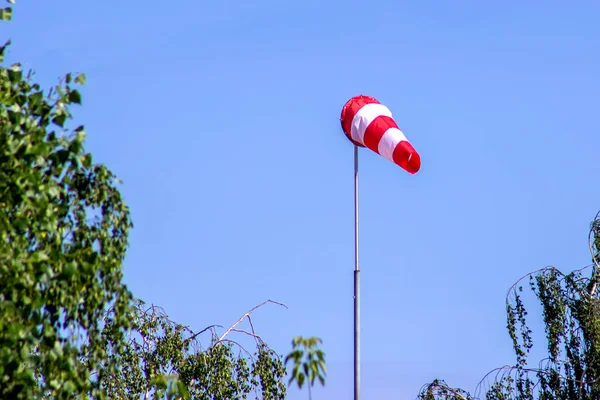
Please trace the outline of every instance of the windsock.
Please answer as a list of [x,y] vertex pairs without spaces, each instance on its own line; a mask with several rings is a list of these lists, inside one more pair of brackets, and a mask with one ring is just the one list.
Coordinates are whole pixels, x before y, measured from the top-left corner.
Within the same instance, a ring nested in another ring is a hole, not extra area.
[[391,111],[384,105],[374,98],[369,96],[359,95],[350,99],[343,107],[340,120],[344,133],[349,140],[359,147],[366,147],[401,167],[409,173],[414,174],[420,170],[420,157],[392,117]]

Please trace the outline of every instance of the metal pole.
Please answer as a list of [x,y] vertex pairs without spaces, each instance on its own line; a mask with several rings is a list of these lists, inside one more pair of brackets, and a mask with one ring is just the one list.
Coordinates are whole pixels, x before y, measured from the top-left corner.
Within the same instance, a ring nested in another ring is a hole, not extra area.
[[355,259],[354,282],[354,400],[360,400],[360,280],[359,257],[359,226],[358,181],[358,146],[354,145],[354,194],[355,240]]

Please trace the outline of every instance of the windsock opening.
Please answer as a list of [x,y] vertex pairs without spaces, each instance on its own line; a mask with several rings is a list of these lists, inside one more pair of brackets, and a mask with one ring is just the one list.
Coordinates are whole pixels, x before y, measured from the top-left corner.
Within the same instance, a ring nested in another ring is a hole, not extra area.
[[408,156],[403,159],[397,161],[397,165],[398,164],[408,172],[412,174],[416,173],[420,170],[421,162],[419,154],[413,150]]
[[349,99],[343,107],[340,118],[340,122],[342,126],[342,129],[346,137],[354,144],[360,147],[365,147],[364,144],[356,140],[352,137],[351,128],[352,122],[354,117],[360,109],[364,106],[368,104],[379,104],[379,101],[370,96],[360,95]]

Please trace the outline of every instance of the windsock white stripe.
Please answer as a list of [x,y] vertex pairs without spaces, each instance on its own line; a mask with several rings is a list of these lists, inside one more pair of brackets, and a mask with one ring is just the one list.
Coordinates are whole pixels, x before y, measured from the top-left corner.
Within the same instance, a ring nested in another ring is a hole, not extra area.
[[381,138],[378,145],[378,153],[382,156],[391,161],[394,162],[393,158],[393,154],[396,147],[401,141],[407,141],[407,139],[401,130],[397,128],[389,128],[384,134]]
[[364,133],[373,120],[380,116],[387,116],[392,118],[392,113],[385,105],[372,103],[370,104],[366,104],[358,110],[352,121],[351,130],[351,135],[353,139],[362,144],[364,144]]

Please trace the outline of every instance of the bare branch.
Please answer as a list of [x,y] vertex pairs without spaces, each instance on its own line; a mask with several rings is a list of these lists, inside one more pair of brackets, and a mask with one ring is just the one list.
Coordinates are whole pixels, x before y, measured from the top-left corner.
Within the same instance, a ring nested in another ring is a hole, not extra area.
[[216,327],[222,328],[222,326],[220,325],[211,325],[194,334],[185,340],[183,343],[185,346],[189,342],[196,339],[196,337],[209,330],[213,330],[213,333]]
[[510,302],[509,298],[511,293],[515,292],[518,284],[525,279],[531,276],[544,272],[553,270],[557,272],[559,275],[564,276],[564,275],[561,271],[554,267],[545,267],[526,274],[517,280],[509,289],[506,296],[506,303],[509,304]]
[[270,300],[267,300],[263,302],[254,307],[239,318],[238,321],[233,324],[217,341],[214,345],[215,346],[221,342],[222,342],[225,337],[238,325],[245,319],[250,316],[252,312],[268,303],[271,303],[279,305],[283,307],[288,308],[284,304]]
[[241,333],[254,337],[256,340],[258,345],[259,344],[265,343],[259,335],[243,330],[239,329],[233,329],[230,331],[235,332]]
[[237,346],[246,353],[251,360],[254,360],[254,358],[251,353],[242,346],[242,345],[235,341],[230,339],[223,339],[222,342],[228,342],[233,344]]

